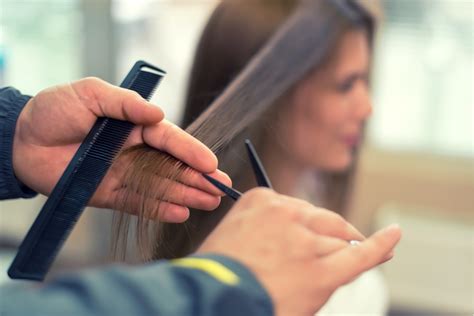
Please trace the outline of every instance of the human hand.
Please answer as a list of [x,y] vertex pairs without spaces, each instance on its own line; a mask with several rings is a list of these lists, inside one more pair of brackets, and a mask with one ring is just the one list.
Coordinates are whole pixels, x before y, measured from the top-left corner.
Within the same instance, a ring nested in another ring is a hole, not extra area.
[[[312,315],[321,308],[337,288],[351,281],[362,273],[389,259],[393,256],[392,250],[400,239],[401,233],[399,227],[390,227],[375,234],[367,239],[340,216],[333,212],[313,206],[306,202],[278,194],[266,189],[258,188],[249,191],[241,197],[228,214],[198,249],[198,252],[216,253],[226,255],[239,261],[251,270],[267,290],[274,303],[276,315]],[[360,244],[353,246],[348,245],[350,240],[361,240]]]
[[[72,83],[53,87],[42,91],[30,100],[20,114],[16,126],[13,147],[13,166],[15,174],[20,181],[35,191],[46,195],[50,193],[83,140],[90,130],[98,117],[104,116],[116,119],[129,121],[137,125],[125,143],[124,149],[142,143],[168,153],[195,169],[185,174],[184,179],[180,179],[182,183],[174,183],[169,196],[165,196],[166,202],[160,203],[159,220],[171,222],[181,222],[187,219],[189,212],[188,207],[211,210],[219,206],[221,193],[201,176],[201,172],[209,174],[230,185],[230,177],[217,169],[217,158],[207,147],[175,125],[165,120],[162,110],[143,99],[136,92],[114,86],[96,78],[87,78]],[[93,207],[116,208],[115,203],[126,190],[120,183],[125,170],[125,162],[118,159],[110,168],[89,203]]]

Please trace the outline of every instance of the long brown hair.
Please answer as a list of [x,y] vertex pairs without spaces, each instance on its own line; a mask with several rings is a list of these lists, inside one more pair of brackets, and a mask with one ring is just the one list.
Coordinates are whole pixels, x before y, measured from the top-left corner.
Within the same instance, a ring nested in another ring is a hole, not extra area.
[[[330,53],[343,33],[351,28],[363,26],[372,35],[373,22],[370,15],[353,0],[224,0],[217,6],[204,31],[197,50],[191,75],[183,123],[189,133],[199,139],[218,155],[220,167],[230,175],[238,188],[242,178],[241,171],[248,167],[239,153],[243,151],[241,146],[243,138],[251,137],[259,148],[263,128],[270,128],[269,123],[274,112],[274,107],[279,105],[287,92],[315,67],[319,67],[330,57]],[[214,212],[203,212],[192,210],[188,221],[183,224],[159,223],[157,230],[150,229],[149,214],[158,208],[155,201],[164,196],[166,188],[160,184],[160,178],[178,179],[187,167],[173,158],[143,145],[129,150],[125,153],[131,162],[129,170],[124,179],[124,185],[140,196],[141,207],[138,211],[137,232],[140,252],[144,259],[173,258],[188,255],[197,247],[227,212],[229,205],[225,202]],[[326,187],[331,190],[325,196],[325,206],[342,212],[353,171],[349,171],[342,174],[329,174],[325,176]],[[114,240],[116,246],[127,241],[124,232],[130,224],[121,214],[117,226],[119,232]],[[125,209],[138,198],[131,194],[118,203]]]

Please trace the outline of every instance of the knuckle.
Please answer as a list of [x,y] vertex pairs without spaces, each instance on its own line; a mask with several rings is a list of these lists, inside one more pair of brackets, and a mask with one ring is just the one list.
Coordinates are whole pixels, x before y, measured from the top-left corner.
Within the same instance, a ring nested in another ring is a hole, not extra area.
[[240,200],[242,205],[253,206],[258,206],[258,209],[263,212],[271,212],[273,215],[280,214],[284,207],[282,204],[283,202],[281,196],[275,192],[267,188],[258,187],[250,190],[245,193]]
[[173,135],[175,135],[176,128],[177,128],[174,124],[170,124],[166,129],[163,129],[161,137],[161,141],[164,147],[166,147],[173,139]]
[[97,93],[101,91],[103,86],[105,82],[100,79],[96,77],[86,77],[84,78],[72,83],[71,86],[79,97],[83,99],[97,99]]
[[131,98],[136,99],[143,99],[139,93],[133,90],[125,90],[126,92],[130,94]]
[[90,76],[82,79],[80,81],[87,85],[98,85],[104,83],[102,82],[104,81],[97,77]]
[[298,241],[298,247],[302,249],[307,253],[309,254],[313,254],[317,249],[317,240],[313,237],[315,236],[311,236],[308,234],[299,234],[297,239]]
[[268,188],[256,187],[258,188],[253,188],[245,193],[243,197],[244,199],[249,200],[258,200],[262,199],[264,201],[271,201],[273,200],[272,195],[277,195],[269,189]]
[[321,208],[319,208],[319,212],[321,212],[323,216],[327,218],[335,227],[340,227],[338,228],[345,227],[348,225],[348,224],[344,217],[337,213],[333,211],[327,209]]
[[304,216],[305,215],[302,209],[294,207],[295,206],[289,206],[284,209],[285,210],[285,214],[287,221],[294,222],[300,222]]
[[332,212],[333,216],[334,216],[334,220],[336,223],[337,224],[341,226],[341,227],[345,227],[349,225],[348,224],[346,220],[339,214]]
[[314,206],[314,205],[307,201],[303,200],[297,200],[298,204],[297,205],[300,209],[304,210],[313,211],[315,207]]
[[270,202],[272,206],[273,212],[283,217],[285,221],[290,222],[299,221],[303,215],[303,211],[301,207],[301,204],[290,199],[287,199],[283,197],[282,198],[274,200]]

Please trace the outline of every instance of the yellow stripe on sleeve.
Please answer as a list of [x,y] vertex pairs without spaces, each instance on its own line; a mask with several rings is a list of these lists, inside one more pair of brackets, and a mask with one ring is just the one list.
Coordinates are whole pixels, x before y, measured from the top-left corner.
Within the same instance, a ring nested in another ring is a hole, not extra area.
[[210,275],[219,281],[226,284],[231,285],[236,285],[239,281],[239,277],[235,273],[225,266],[220,263],[210,259],[202,258],[183,258],[179,259],[171,260],[171,264],[182,267],[200,270]]

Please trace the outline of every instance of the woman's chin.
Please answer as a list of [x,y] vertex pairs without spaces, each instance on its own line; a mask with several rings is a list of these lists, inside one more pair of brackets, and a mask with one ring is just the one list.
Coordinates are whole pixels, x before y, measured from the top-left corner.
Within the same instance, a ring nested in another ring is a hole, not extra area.
[[347,153],[349,154],[343,155],[341,155],[328,160],[325,165],[323,167],[326,171],[339,173],[340,172],[344,172],[348,170],[352,164],[353,159],[352,154]]

